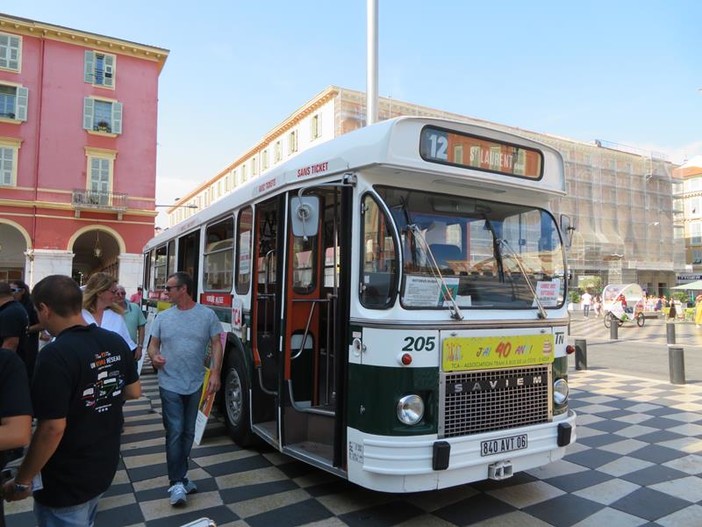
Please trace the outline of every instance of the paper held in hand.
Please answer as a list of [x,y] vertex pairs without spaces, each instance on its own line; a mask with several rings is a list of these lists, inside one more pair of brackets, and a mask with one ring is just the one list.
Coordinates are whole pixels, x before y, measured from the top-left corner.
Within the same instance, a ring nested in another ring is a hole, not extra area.
[[209,379],[210,369],[206,367],[203,383],[202,392],[199,404],[195,427],[195,436],[194,441],[199,446],[209,417],[216,394],[207,395],[207,390]]

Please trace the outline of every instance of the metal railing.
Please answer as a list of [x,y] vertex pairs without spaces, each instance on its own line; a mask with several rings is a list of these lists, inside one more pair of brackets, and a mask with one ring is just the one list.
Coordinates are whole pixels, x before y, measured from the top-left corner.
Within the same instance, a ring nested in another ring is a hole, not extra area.
[[80,217],[80,210],[89,210],[108,211],[116,212],[121,220],[122,213],[127,210],[128,195],[124,193],[118,193],[80,189],[74,189],[72,192],[72,205],[75,209],[76,217]]
[[101,191],[85,190],[74,189],[72,193],[72,205],[77,208],[111,210],[127,210],[127,194],[123,193],[117,193]]

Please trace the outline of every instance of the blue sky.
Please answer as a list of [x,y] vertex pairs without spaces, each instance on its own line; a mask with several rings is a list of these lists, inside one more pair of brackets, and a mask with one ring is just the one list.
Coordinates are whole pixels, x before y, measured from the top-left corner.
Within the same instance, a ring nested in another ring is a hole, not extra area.
[[[702,153],[702,3],[697,0],[597,0],[574,2],[543,0],[493,0],[487,3],[467,0],[379,0],[379,95],[532,130],[585,141],[600,139],[667,154],[676,163]],[[219,172],[265,133],[329,85],[366,90],[366,0],[278,0],[204,0],[187,4],[161,0],[126,0],[105,4],[76,0],[3,0],[0,12],[169,49],[170,54],[160,78],[157,203],[168,203]]]

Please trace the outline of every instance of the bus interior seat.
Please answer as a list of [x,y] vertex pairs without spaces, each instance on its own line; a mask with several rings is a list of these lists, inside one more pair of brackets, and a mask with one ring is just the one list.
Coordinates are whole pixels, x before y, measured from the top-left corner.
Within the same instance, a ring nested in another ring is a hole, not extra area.
[[462,258],[461,250],[458,246],[450,244],[430,244],[429,247],[436,261],[437,265],[442,272],[445,270],[452,270],[449,261],[461,260]]

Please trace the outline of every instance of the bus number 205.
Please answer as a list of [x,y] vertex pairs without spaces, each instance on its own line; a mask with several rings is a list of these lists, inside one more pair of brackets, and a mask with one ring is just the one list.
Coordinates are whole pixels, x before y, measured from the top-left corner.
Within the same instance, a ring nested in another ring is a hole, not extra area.
[[402,347],[402,351],[409,352],[416,351],[414,352],[427,351],[434,351],[436,344],[436,337],[413,337],[409,336],[404,338],[405,345]]

